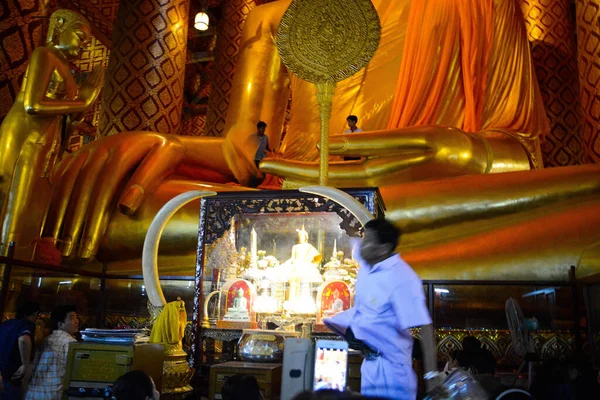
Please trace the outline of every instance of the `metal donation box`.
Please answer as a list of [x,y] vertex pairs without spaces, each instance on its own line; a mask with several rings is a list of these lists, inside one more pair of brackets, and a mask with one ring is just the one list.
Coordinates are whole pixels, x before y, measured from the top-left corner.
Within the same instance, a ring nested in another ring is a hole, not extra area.
[[64,384],[65,389],[63,399],[89,399],[112,398],[112,385],[116,379],[127,372],[134,370],[142,370],[152,377],[159,391],[161,387],[164,355],[164,348],[162,344],[147,344],[130,345],[83,342],[75,342],[70,344],[67,359],[67,369]]

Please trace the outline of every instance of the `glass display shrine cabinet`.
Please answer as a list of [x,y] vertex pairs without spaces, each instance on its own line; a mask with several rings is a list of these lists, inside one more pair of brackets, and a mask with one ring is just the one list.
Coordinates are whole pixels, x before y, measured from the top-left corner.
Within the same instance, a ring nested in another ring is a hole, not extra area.
[[[346,208],[327,198],[294,190],[278,191],[255,191],[221,193],[201,200],[192,339],[193,364],[197,368],[232,359],[235,355],[235,344],[245,328],[279,331],[297,331],[299,335],[308,336],[312,330],[327,331],[322,320],[352,306],[355,279],[358,266],[352,258],[353,238],[359,237],[360,223]],[[385,208],[377,188],[344,189],[377,217],[383,215]]]

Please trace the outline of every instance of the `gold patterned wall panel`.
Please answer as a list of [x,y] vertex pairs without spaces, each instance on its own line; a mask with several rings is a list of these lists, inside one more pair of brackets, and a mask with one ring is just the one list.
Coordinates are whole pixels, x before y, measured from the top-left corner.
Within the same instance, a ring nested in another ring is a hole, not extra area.
[[47,17],[50,12],[49,2],[38,0],[23,0],[19,1],[5,0],[0,0],[0,124],[7,114],[17,95],[31,54],[35,48],[43,44],[47,28],[46,20],[39,17]]
[[521,0],[521,6],[524,16],[534,64],[547,115],[552,129],[542,144],[542,150],[545,167],[583,164],[584,154],[581,120],[581,104],[579,96],[579,80],[577,70],[577,52],[573,11],[571,7],[572,0]]
[[198,114],[200,115],[191,115],[185,116],[182,120],[181,135],[188,135],[201,136],[205,130],[206,122],[206,115]]
[[[84,82],[83,81],[92,70],[98,65],[107,66],[109,55],[109,49],[97,39],[93,38],[90,44],[82,53],[81,58],[74,63],[78,74],[79,74],[78,81]],[[98,124],[100,106],[102,93],[100,93],[99,98],[93,106],[84,114],[84,119],[86,127],[81,129],[93,129],[94,131]],[[84,132],[90,134],[93,132]]]
[[600,0],[577,0],[576,5],[579,77],[581,84],[581,99],[583,110],[583,139],[585,147],[585,161],[589,163],[600,163],[600,157]]
[[[475,336],[483,344],[481,345],[491,351],[495,359],[500,367],[510,367],[518,366],[522,360],[515,352],[511,339],[509,330],[498,330],[492,329],[486,330],[436,329],[435,333],[437,345],[437,354],[438,360],[448,361],[454,351],[462,349],[462,341],[465,336]],[[564,360],[571,359],[575,354],[575,339],[572,333],[567,331],[537,331],[532,333],[533,345],[536,353],[543,360],[548,360],[553,359]],[[589,346],[586,340],[584,344],[584,349]]]
[[189,16],[189,0],[131,0],[120,2],[113,31],[111,52],[104,84],[99,125],[100,137],[126,131],[143,130],[176,134],[180,131],[183,99],[183,88],[185,72],[188,20]]
[[244,23],[249,13],[258,3],[254,0],[224,0],[222,4],[222,17],[218,29],[215,57],[211,82],[211,91],[208,102],[208,109],[204,136],[220,136],[224,134],[225,121],[233,80],[240,43],[241,35]]

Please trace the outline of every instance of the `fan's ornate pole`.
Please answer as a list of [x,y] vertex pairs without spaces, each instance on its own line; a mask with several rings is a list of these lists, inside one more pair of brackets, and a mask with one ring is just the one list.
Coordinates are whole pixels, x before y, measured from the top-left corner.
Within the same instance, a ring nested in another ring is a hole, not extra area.
[[320,111],[320,153],[319,176],[319,185],[326,186],[328,182],[329,152],[329,126],[336,83],[327,80],[326,82],[316,83],[316,95]]

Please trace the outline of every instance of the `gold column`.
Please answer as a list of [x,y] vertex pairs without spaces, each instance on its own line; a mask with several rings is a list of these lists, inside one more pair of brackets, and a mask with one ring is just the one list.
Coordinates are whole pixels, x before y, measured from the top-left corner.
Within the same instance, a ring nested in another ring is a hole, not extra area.
[[120,2],[112,38],[112,46],[104,85],[99,124],[99,136],[106,136],[125,131],[143,130],[175,134],[179,133],[181,120],[189,11],[189,0],[129,0]]
[[50,13],[46,2],[26,2],[2,1],[0,7],[0,124],[9,111],[20,89],[21,82],[33,50],[44,43],[47,30],[47,19],[39,17],[48,17]]
[[521,0],[521,8],[524,15],[528,37],[531,47],[533,62],[551,129],[542,145],[544,165],[548,167],[555,166],[578,165],[583,163],[584,150],[581,121],[581,104],[579,96],[579,80],[577,72],[577,52],[575,30],[571,8],[572,0]]
[[600,67],[598,54],[600,50],[600,0],[577,0],[576,5],[579,76],[581,84],[581,101],[583,109],[583,138],[585,149],[585,161],[589,163],[600,163]]
[[223,136],[233,78],[236,66],[243,26],[249,13],[258,3],[254,0],[225,0],[222,6],[222,18],[218,27],[217,39],[211,83],[211,91],[209,96],[207,118],[204,132],[204,136]]

